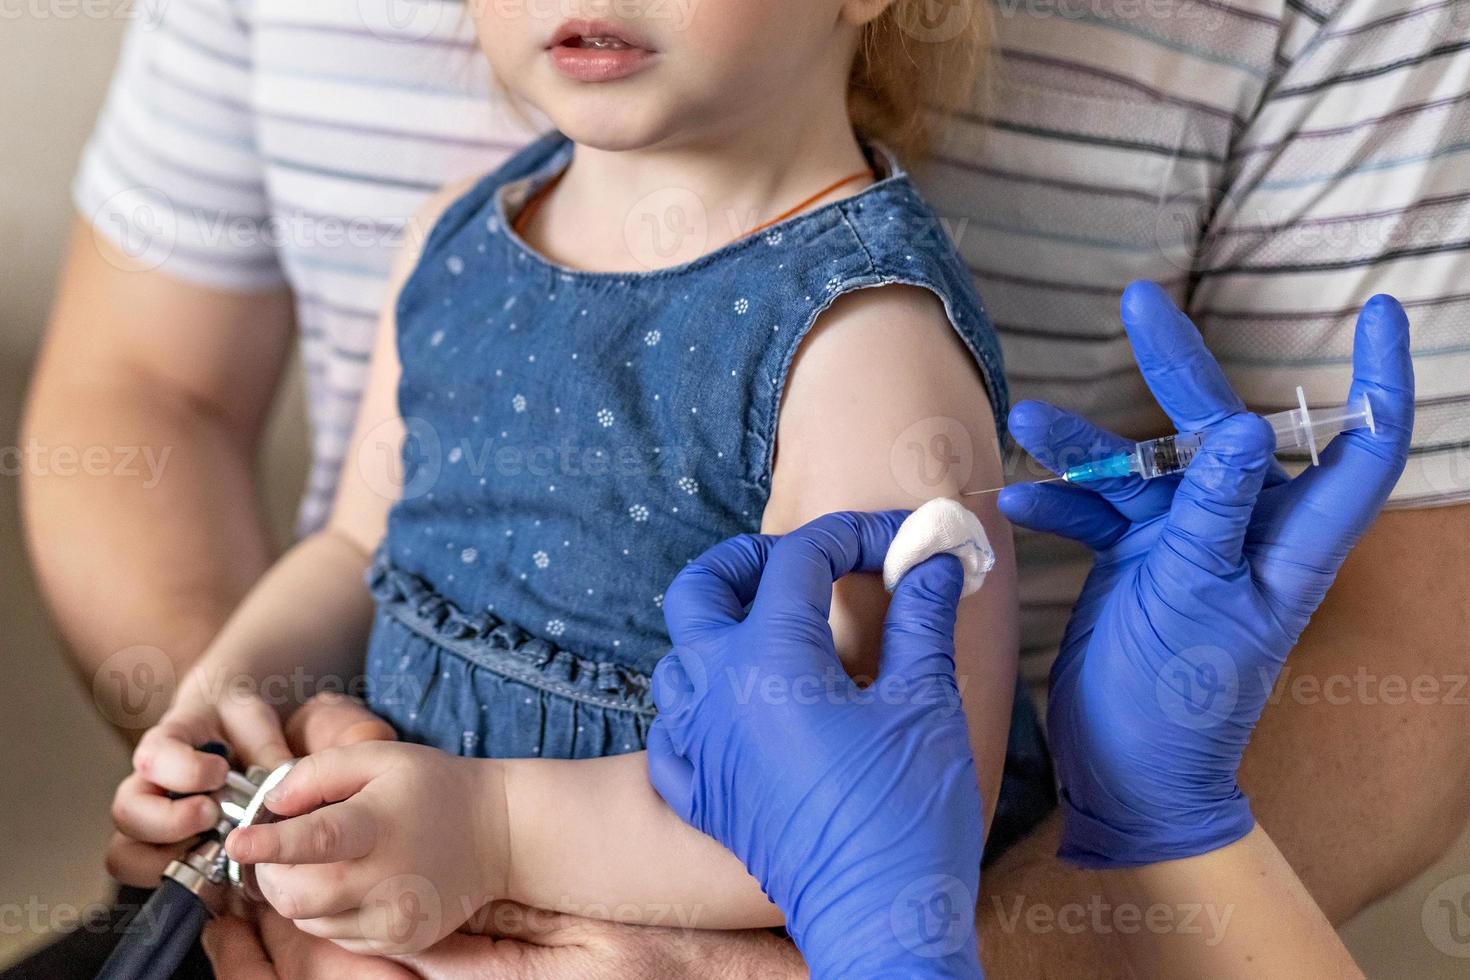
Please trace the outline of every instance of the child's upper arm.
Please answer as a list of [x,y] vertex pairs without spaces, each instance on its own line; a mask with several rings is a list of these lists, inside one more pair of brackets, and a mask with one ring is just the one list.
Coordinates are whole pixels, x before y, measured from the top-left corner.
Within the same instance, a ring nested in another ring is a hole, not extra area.
[[[779,417],[771,495],[762,522],[764,531],[781,534],[831,510],[913,508],[931,498],[998,485],[1003,475],[994,418],[979,369],[934,294],[919,287],[891,286],[856,291],[838,299],[804,339],[789,373]],[[1010,527],[996,510],[993,496],[961,498],[981,518],[998,559],[983,588],[961,604],[957,632],[957,664],[987,804],[994,804],[1014,690],[1019,614]],[[837,586],[831,619],[839,651],[852,674],[874,676],[887,598],[878,575],[849,577]]]
[[349,538],[367,554],[375,549],[385,533],[388,513],[402,489],[401,451],[404,429],[396,401],[400,370],[396,344],[396,307],[399,294],[417,264],[427,235],[444,211],[469,188],[472,181],[464,180],[447,186],[431,197],[406,228],[404,242],[395,260],[380,317],[368,376],[328,524],[332,530]]

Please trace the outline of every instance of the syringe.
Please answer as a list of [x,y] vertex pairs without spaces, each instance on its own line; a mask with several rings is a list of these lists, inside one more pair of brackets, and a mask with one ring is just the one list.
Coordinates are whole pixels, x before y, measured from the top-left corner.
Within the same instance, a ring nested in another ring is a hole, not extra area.
[[[1199,451],[1206,437],[1200,432],[1184,432],[1136,443],[1131,450],[1072,466],[1048,482],[1061,481],[1077,484],[1134,476],[1148,479],[1183,472]],[[1309,409],[1302,386],[1295,389],[1300,407],[1264,416],[1275,432],[1277,453],[1307,448],[1313,465],[1319,465],[1319,448],[1340,432],[1366,427],[1376,433],[1371,402],[1365,393],[1360,403],[1328,408]],[[962,493],[966,496],[997,492],[1000,488]]]

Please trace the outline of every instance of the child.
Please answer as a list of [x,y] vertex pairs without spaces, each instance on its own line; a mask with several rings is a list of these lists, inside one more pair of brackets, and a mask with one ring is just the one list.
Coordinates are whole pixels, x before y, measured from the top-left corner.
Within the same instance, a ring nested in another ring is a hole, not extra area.
[[[386,312],[354,443],[328,529],[299,543],[260,583],[182,686],[169,715],[142,740],[119,798],[120,825],[157,842],[180,839],[210,823],[210,803],[163,798],[220,783],[224,762],[192,747],[221,736],[245,757],[280,755],[280,719],[296,702],[269,705],[255,691],[293,670],[313,679],[356,674],[367,646],[367,700],[411,742],[338,749],[302,760],[271,808],[289,820],[232,836],[231,854],[256,864],[265,897],[308,932],[366,952],[424,949],[494,898],[645,923],[673,907],[702,929],[772,926],[780,917],[732,855],[684,825],[651,790],[640,751],[653,711],[648,676],[667,645],[660,593],[688,559],[733,533],[788,530],[825,511],[903,506],[1001,481],[995,422],[1005,411],[998,347],[963,264],[893,155],[918,158],[930,137],[925,111],[967,94],[980,39],[980,4],[963,3],[942,32],[921,19],[926,0],[704,0],[684,22],[664,19],[672,5],[651,0],[614,5],[612,19],[560,20],[552,5],[474,5],[483,49],[506,85],[559,129],[474,186],[446,189],[423,216],[434,227],[419,253],[405,256],[398,302]],[[986,587],[961,607],[958,668],[987,811],[995,804],[1013,686],[1017,614],[1009,533],[990,504],[977,504],[999,559]],[[885,601],[876,577],[842,582],[831,615],[837,650],[850,674],[873,675]],[[749,679],[751,697],[781,697]]]

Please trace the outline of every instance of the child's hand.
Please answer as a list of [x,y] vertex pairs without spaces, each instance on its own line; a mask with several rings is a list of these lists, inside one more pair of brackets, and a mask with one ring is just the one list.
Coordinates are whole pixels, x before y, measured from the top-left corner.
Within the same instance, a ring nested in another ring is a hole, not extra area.
[[207,675],[197,670],[183,680],[173,706],[141,739],[133,755],[133,772],[118,786],[111,812],[118,834],[109,848],[107,862],[110,873],[124,884],[153,888],[169,861],[178,856],[179,844],[214,826],[221,816],[217,803],[207,794],[223,786],[230,765],[224,757],[199,750],[207,742],[224,742],[243,763],[273,768],[291,758],[278,713],[251,691],[206,683]]
[[418,745],[366,743],[328,750],[302,759],[266,802],[270,810],[288,820],[236,830],[225,844],[230,855],[241,862],[262,865],[256,872],[261,891],[274,908],[310,934],[333,940],[350,951],[388,955],[420,952],[455,930],[491,899],[506,896],[510,847],[503,768],[493,760],[470,760]]

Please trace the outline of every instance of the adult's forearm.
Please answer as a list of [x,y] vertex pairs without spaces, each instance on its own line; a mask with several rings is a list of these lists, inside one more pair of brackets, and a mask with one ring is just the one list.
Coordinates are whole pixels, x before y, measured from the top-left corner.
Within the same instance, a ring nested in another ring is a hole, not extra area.
[[1136,928],[1119,931],[1119,944],[1137,975],[1159,978],[1291,978],[1344,978],[1362,976],[1328,921],[1263,829],[1258,825],[1243,838],[1217,850],[1199,856],[1098,874],[1114,906],[1137,908]]
[[207,645],[270,560],[271,548],[255,489],[250,453],[221,421],[195,406],[123,382],[86,384],[83,389],[42,379],[33,393],[22,441],[22,494],[27,540],[43,593],[84,682],[91,687],[103,716],[126,734],[137,737],[167,707],[173,685]]
[[1239,779],[1257,817],[1335,926],[1341,924],[1374,901],[1398,889],[1438,859],[1458,837],[1470,812],[1470,726],[1465,723],[1470,697],[1470,603],[1470,505],[1438,509],[1385,512],[1357,546],[1283,669],[1245,755]]
[[[1463,601],[1470,567],[1470,507],[1385,513],[1359,544],[1283,670],[1246,754],[1239,779],[1258,819],[1333,925],[1340,925],[1374,900],[1393,891],[1435,860],[1458,835],[1470,810],[1469,727],[1463,724],[1470,672],[1470,610]],[[983,956],[992,976],[1128,977],[1113,906],[1096,874],[1068,867],[1055,858],[1061,820],[1055,814],[984,874],[979,918]]]
[[739,861],[719,843],[683,822],[654,791],[648,780],[646,752],[591,760],[507,760],[506,791],[508,797],[512,854],[510,898],[523,905],[636,924],[699,929],[744,929],[779,925],[783,919]]

